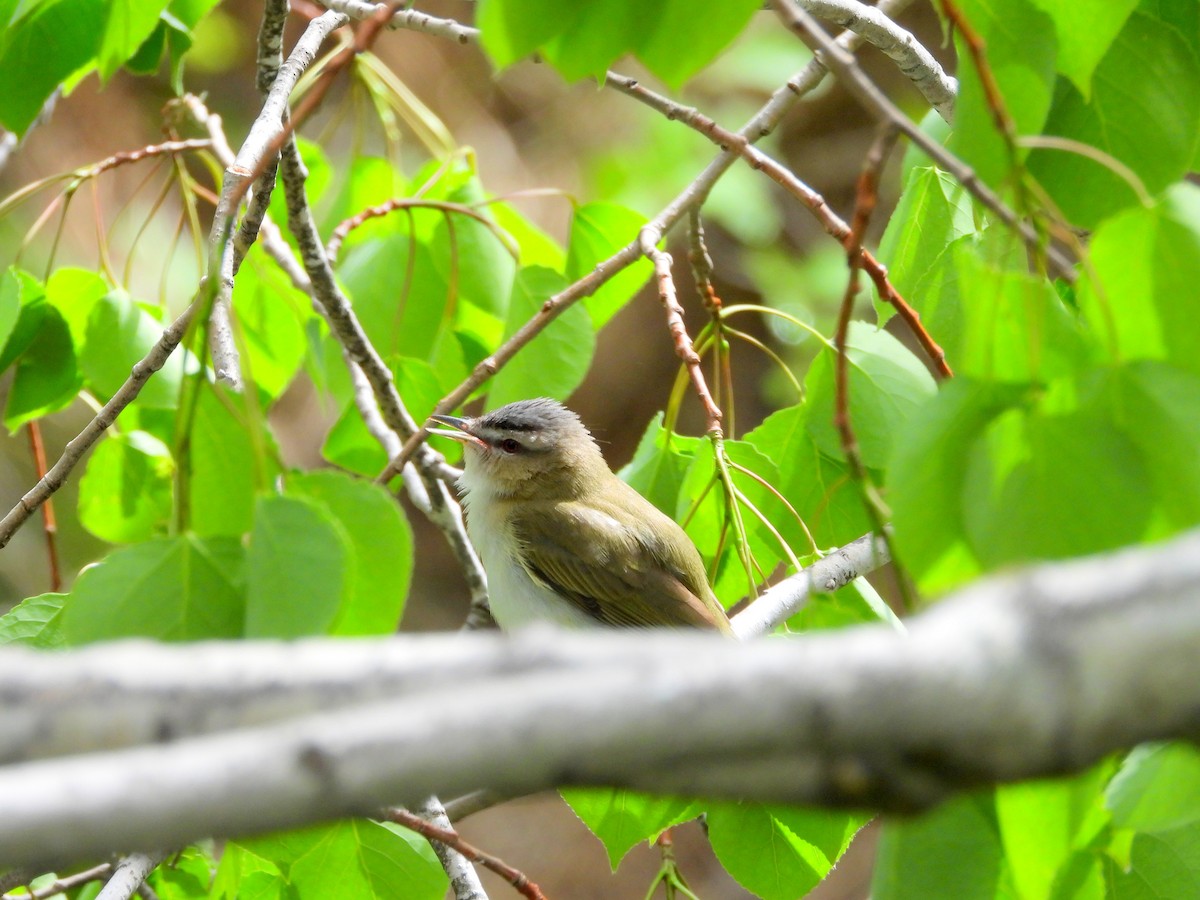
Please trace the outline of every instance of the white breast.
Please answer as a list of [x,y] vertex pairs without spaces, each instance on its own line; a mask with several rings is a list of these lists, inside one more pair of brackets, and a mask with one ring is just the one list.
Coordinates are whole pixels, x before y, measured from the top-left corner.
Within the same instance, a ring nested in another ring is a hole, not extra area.
[[488,577],[490,607],[496,622],[507,631],[538,623],[577,628],[598,626],[596,620],[568,600],[534,581],[517,560],[516,549],[503,528],[487,514],[493,509],[492,504],[482,501],[477,492],[468,505],[468,533],[480,556]]

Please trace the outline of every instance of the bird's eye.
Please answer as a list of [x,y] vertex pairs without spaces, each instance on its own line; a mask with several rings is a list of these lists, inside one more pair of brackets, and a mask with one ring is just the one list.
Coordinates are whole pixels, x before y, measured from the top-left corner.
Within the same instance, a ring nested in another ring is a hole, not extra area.
[[510,454],[518,452],[521,448],[521,444],[515,439],[511,438],[507,438],[500,441],[498,445],[503,451]]

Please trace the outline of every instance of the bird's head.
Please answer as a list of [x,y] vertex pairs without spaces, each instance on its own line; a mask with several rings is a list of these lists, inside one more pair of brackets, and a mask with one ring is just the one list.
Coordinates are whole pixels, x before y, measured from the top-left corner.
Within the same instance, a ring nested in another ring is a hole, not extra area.
[[588,487],[589,481],[609,471],[592,436],[576,414],[557,401],[540,398],[515,402],[477,417],[435,415],[430,418],[455,430],[432,428],[431,432],[461,441],[465,446],[463,486],[469,497],[482,495],[515,499],[563,499],[576,496]]

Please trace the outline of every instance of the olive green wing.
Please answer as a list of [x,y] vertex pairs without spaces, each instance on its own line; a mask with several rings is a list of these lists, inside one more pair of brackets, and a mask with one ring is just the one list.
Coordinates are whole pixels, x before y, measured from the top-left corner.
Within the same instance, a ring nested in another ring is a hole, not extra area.
[[[644,523],[619,513],[611,514],[569,502],[549,504],[531,504],[517,514],[513,523],[523,567],[534,580],[548,586],[605,626],[665,626],[709,628],[729,632],[728,622],[713,600],[701,599],[693,588],[698,568],[701,580],[704,572],[697,553],[689,544],[687,549],[695,555],[694,565],[676,565],[671,552]],[[706,585],[698,589],[706,593]]]

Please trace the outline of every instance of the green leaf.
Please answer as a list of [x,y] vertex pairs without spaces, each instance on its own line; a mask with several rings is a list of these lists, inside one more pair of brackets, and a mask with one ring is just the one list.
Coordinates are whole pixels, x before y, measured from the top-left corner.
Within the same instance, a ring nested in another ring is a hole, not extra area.
[[554,38],[541,47],[543,57],[553,65],[566,80],[573,81],[590,76],[602,81],[606,70],[619,58],[633,49],[632,45],[645,19],[645,7],[634,0],[592,0],[579,4],[580,11],[567,19]]
[[1161,359],[1200,375],[1200,327],[1189,299],[1200,275],[1200,188],[1183,184],[1170,190],[1162,202],[1151,209],[1135,208],[1106,221],[1097,229],[1090,246],[1091,271],[1081,282],[1078,294],[1081,308],[1114,359]]
[[349,592],[330,630],[335,635],[389,634],[397,630],[408,592],[414,560],[412,534],[400,506],[383,487],[331,471],[289,476],[285,494],[318,504],[326,514],[342,526],[353,558],[354,578]]
[[[0,353],[0,372],[4,372],[27,350],[41,328],[43,320],[46,316],[46,291],[41,282],[24,270],[11,266],[5,271],[4,280],[0,285],[0,293],[4,294],[5,316],[7,331],[5,337],[4,352]],[[13,317],[12,303],[15,299],[17,303],[16,316]]]
[[1058,46],[1057,71],[1068,77],[1086,101],[1090,97],[1093,71],[1120,31],[1130,14],[1138,4],[1138,0],[1075,0],[1066,4],[1055,0],[1030,0],[1034,5],[1050,16],[1054,23]]
[[633,33],[642,37],[635,47],[638,58],[671,88],[677,89],[687,80],[707,65],[739,35],[761,5],[757,0],[721,0],[698,3],[694,0],[663,0],[653,6],[643,7],[647,21]]
[[330,633],[336,618],[352,591],[355,577],[353,550],[344,528],[317,503],[293,497],[265,496],[257,500],[247,555],[247,593],[245,634],[253,638],[287,638]]
[[60,593],[47,593],[24,599],[0,618],[0,645],[17,643],[44,650],[57,649],[67,645],[62,626],[62,608],[67,595]]
[[239,349],[243,351],[243,366],[247,374],[268,397],[275,398],[281,395],[299,369],[307,348],[305,324],[313,316],[311,299],[296,289],[279,267],[267,258],[257,242],[247,256],[234,283],[233,308],[238,327]]
[[[934,166],[911,169],[902,195],[881,240],[878,257],[887,267],[892,285],[913,304],[922,296],[915,290],[921,279],[945,253],[950,244],[961,236],[974,233],[976,229],[970,196],[957,180]],[[877,298],[876,307],[881,325],[894,314],[894,307]]]
[[807,894],[825,877],[848,847],[855,834],[867,822],[867,817],[835,812],[751,803],[723,803],[710,804],[707,817],[709,836],[714,851],[723,866],[741,885],[765,900],[794,900]]
[[604,844],[611,866],[614,872],[629,850],[642,841],[654,841],[664,830],[696,817],[701,811],[698,801],[683,798],[654,796],[623,789],[593,788],[571,788],[560,791],[564,799],[594,835]]
[[[722,539],[728,506],[725,489],[714,481],[717,471],[712,446],[697,449],[685,476],[674,515],[677,521],[685,522],[685,530],[700,552],[710,573],[715,572],[713,590],[726,607],[748,594],[750,584],[745,565],[737,550],[733,520],[729,519],[729,529]],[[747,441],[723,441],[723,450],[730,463],[730,480],[743,496],[771,522],[786,525],[786,514],[782,506],[762,483],[734,468],[734,463],[752,472],[768,484],[778,484],[780,475],[774,462]],[[739,501],[738,506],[744,529],[747,549],[763,572],[772,572],[780,561],[786,561],[786,553],[746,503]],[[808,549],[802,544],[799,554]],[[761,580],[756,574],[755,583]]]
[[905,566],[926,591],[933,592],[963,582],[978,571],[973,562],[938,573],[939,563],[958,558],[961,564],[966,545],[963,495],[967,485],[968,452],[991,421],[1020,401],[1025,391],[1019,386],[1006,386],[977,381],[966,377],[957,377],[944,385],[936,398],[919,409],[897,434],[894,453],[888,470],[887,495],[893,516],[895,546]]
[[915,900],[919,898],[955,898],[959,900],[989,900],[1010,895],[1002,892],[1006,873],[1003,852],[990,806],[990,794],[954,798],[931,812],[912,819],[887,819],[884,824],[877,853],[871,895],[876,900]]
[[540,266],[562,272],[565,266],[565,252],[559,243],[535,225],[518,210],[508,203],[496,202],[488,206],[498,225],[516,241],[520,249],[520,267]]
[[1200,522],[1200,471],[1193,463],[1200,455],[1200,377],[1168,365],[1152,361],[1140,361],[1105,371],[1099,394],[1102,402],[1107,402],[1114,422],[1139,449],[1154,486],[1154,495],[1174,527],[1182,529]]
[[141,45],[151,34],[158,23],[160,14],[168,6],[168,0],[107,0],[108,13],[97,58],[101,80],[106,81],[129,59],[136,53]]
[[57,87],[77,70],[93,61],[104,27],[107,11],[106,0],[57,0],[58,2],[26,3],[20,15],[0,32],[0,84],[7,86],[0,94],[0,125],[19,135],[35,120],[45,102]]
[[240,842],[240,848],[261,860],[272,862],[284,876],[290,889],[289,896],[308,897],[348,897],[384,900],[401,897],[407,900],[442,900],[448,881],[427,841],[399,826],[362,819],[357,819],[282,833]]
[[1103,786],[1112,772],[1110,765],[1102,765],[1070,778],[1035,781],[1003,786],[996,790],[995,800],[998,826],[1007,864],[1020,897],[1049,897],[1059,875],[1068,864],[1074,851],[1087,845],[1110,821],[1103,807]]
[[72,402],[82,386],[83,380],[79,373],[73,344],[68,326],[57,309],[46,304],[42,320],[32,341],[20,357],[5,409],[4,424],[12,432],[25,423],[65,408]]
[[[32,276],[11,266],[0,275],[0,351],[7,355],[6,346],[16,327],[22,308],[22,295],[24,291],[31,290],[39,294],[43,292],[41,287]],[[1,372],[5,366],[0,366]]]
[[[487,408],[493,409],[515,400],[544,396],[564,400],[582,381],[591,362],[595,346],[595,335],[586,311],[577,304],[566,309],[524,348],[518,361],[505,367],[495,376],[488,394]],[[527,268],[518,273],[512,292],[504,334],[506,340],[539,311],[545,300],[566,285],[561,275],[549,269]]]
[[1130,865],[1126,872],[1109,865],[1110,887],[1109,896],[1123,900],[1159,900],[1163,898],[1192,897],[1200,895],[1200,824],[1194,823],[1171,830],[1152,833],[1139,833],[1134,837],[1130,851]]
[[1117,826],[1144,832],[1168,831],[1184,826],[1193,826],[1200,822],[1200,750],[1186,742],[1144,744],[1131,751],[1108,786],[1104,800]]
[[285,885],[283,875],[278,866],[239,844],[230,841],[225,843],[218,868],[211,887],[209,896],[216,900],[280,900]]
[[213,857],[197,846],[193,845],[171,855],[169,862],[158,866],[148,878],[147,883],[161,900],[191,900],[202,897],[210,898],[209,885],[217,865]]
[[[161,337],[164,328],[123,291],[117,290],[109,293],[94,304],[88,317],[86,336],[81,355],[81,364],[91,386],[106,399],[116,393],[130,376],[133,366],[144,357]],[[162,408],[177,407],[184,373],[184,350],[177,349],[158,372],[151,377],[137,397],[137,402],[144,406]]]
[[648,68],[674,88],[708,64],[739,34],[760,5],[754,0],[669,0],[646,7],[627,0],[593,0],[566,5],[516,0],[487,0],[481,4],[478,20],[484,46],[496,65],[503,68],[538,50],[568,81],[591,75],[602,80],[606,69],[627,52],[635,51]]
[[[986,45],[986,58],[1017,135],[1039,134],[1050,110],[1055,78],[1056,42],[1053,21],[1027,0],[1008,0],[1000,5],[987,0],[969,0],[957,4],[960,11]],[[1011,162],[1008,149],[998,130],[969,49],[960,35],[955,41],[958,58],[960,87],[950,148],[970,164],[980,178],[993,185],[1001,184],[1008,176]]]
[[[861,457],[869,468],[882,468],[887,463],[895,436],[920,406],[936,393],[935,383],[921,362],[891,334],[861,322],[851,322],[846,344],[849,381],[849,410]],[[844,459],[840,438],[834,425],[836,352],[827,347],[813,363],[805,380],[809,408],[808,428],[818,448],[825,454],[836,459]]]
[[1057,415],[1040,409],[1008,411],[991,422],[969,452],[963,501],[967,540],[976,557],[988,568],[1012,562],[1060,558],[1099,552],[1135,542],[1147,531],[1154,503],[1150,479],[1138,449],[1099,408],[1085,408]]
[[1085,336],[1073,312],[1068,311],[1048,280],[1025,271],[1001,267],[985,261],[977,248],[963,241],[952,248],[958,275],[960,330],[938,332],[958,376],[968,375],[1004,382],[1040,382],[1076,373],[1089,359],[1091,335]]
[[[819,548],[833,548],[854,539],[871,529],[871,522],[865,511],[859,488],[850,477],[844,463],[820,452],[811,432],[810,422],[811,410],[807,405],[797,405],[777,411],[743,438],[778,465],[779,480],[775,485],[803,519]],[[807,537],[789,515],[775,521],[793,548],[807,548]]]
[[[1191,0],[1144,0],[1129,18],[1095,70],[1090,103],[1072,84],[1060,78],[1044,132],[1095,147],[1132,169],[1152,195],[1184,176],[1191,166],[1200,133],[1200,8]],[[1071,222],[1090,229],[1111,213],[1139,202],[1135,190],[1109,167],[1081,154],[1041,148],[1030,153],[1028,167]],[[1137,91],[1129,91],[1129,72],[1137,71]]]
[[80,355],[84,354],[90,316],[96,304],[112,291],[108,282],[94,271],[80,268],[64,267],[54,271],[47,281],[45,287],[45,300],[60,312],[69,326],[73,342],[77,348],[82,348]]
[[[627,245],[637,240],[639,231],[647,223],[645,217],[625,207],[606,203],[593,203],[575,208],[571,223],[567,253],[567,280],[573,282],[587,275],[599,264]],[[648,260],[641,258],[610,279],[585,301],[594,327],[597,331],[632,298],[652,274],[653,266]]]
[[78,512],[81,524],[96,536],[111,543],[128,543],[149,539],[165,532],[172,508],[172,475],[174,467],[169,448],[155,437],[143,430],[108,436],[92,453],[79,486]]
[[64,633],[71,644],[138,636],[170,641],[181,641],[241,637],[243,628],[245,602],[243,594],[243,551],[239,541],[219,538],[203,539],[191,534],[146,542],[112,552],[98,564],[83,571],[64,606]]
[[562,4],[556,0],[481,0],[476,21],[481,33],[482,45],[498,68],[503,68],[524,58],[571,24],[583,11],[585,3]]
[[624,480],[667,515],[674,516],[679,502],[679,493],[696,450],[706,443],[702,439],[670,433],[663,427],[664,416],[660,413],[649,423],[632,459],[618,474]]
[[[430,247],[437,270],[446,284],[455,286],[458,298],[501,318],[505,315],[518,266],[510,250],[491,228],[471,217],[454,213],[435,214],[437,218]],[[486,199],[478,180],[473,177],[446,197],[449,201],[469,206],[475,205]],[[479,207],[480,214],[492,219],[487,207]]]
[[[429,249],[421,242],[411,243],[406,224],[394,233],[348,250],[338,268],[338,275],[352,300],[356,315],[377,350],[386,357],[396,354],[426,359],[432,356],[439,333],[442,329],[449,295],[447,284],[439,272]],[[344,365],[338,354],[334,359],[337,366]]]
[[[377,476],[387,463],[387,454],[378,441],[368,430],[353,400],[347,401],[342,413],[328,434],[322,448],[322,456],[331,463],[354,473],[369,477]],[[399,356],[392,364],[394,382],[409,411],[417,422],[425,422],[443,393],[437,374],[429,364],[422,360]],[[453,450],[460,445],[454,444],[444,449]]]
[[[334,188],[321,204],[319,226],[322,237],[327,241],[334,229],[346,219],[357,215],[367,208],[377,206],[405,194],[406,180],[402,173],[385,158],[356,154],[349,159],[347,170],[330,183]],[[404,219],[404,213],[395,211],[383,217],[369,219],[348,234],[342,248],[370,241],[378,236],[391,233],[396,229],[398,221]]]
[[191,529],[202,535],[240,536],[251,529],[256,494],[270,484],[279,469],[271,458],[261,459],[249,432],[244,400],[212,386],[202,386],[190,438],[191,442],[189,492]]

